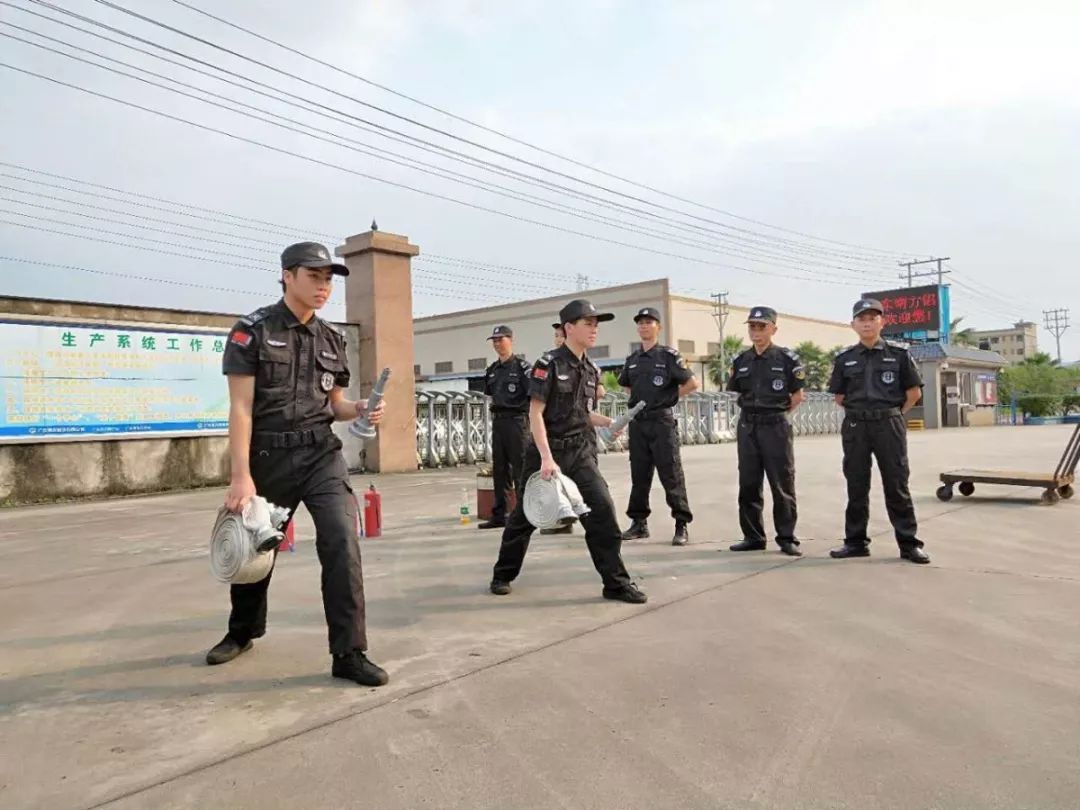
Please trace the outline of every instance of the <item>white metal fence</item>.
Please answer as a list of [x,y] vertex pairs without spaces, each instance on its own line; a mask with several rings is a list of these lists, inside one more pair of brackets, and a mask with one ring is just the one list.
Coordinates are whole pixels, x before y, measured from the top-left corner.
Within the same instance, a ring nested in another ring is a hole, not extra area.
[[[416,395],[417,464],[421,467],[438,467],[491,461],[491,413],[488,399],[477,392],[460,392],[418,391]],[[681,444],[714,444],[734,439],[738,415],[736,395],[725,392],[697,392],[681,399],[676,409]],[[839,433],[844,414],[828,393],[808,392],[804,402],[790,417],[795,436]],[[600,412],[614,418],[626,412],[628,397],[622,393],[610,393],[597,404]],[[602,452],[618,452],[626,449],[626,431],[606,447],[600,442]]]

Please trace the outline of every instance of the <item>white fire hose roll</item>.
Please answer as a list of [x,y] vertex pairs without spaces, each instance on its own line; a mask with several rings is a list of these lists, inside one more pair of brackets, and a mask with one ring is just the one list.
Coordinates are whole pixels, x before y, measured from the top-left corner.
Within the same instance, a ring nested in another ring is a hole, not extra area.
[[576,520],[590,512],[573,480],[567,476],[557,474],[545,481],[538,472],[529,477],[523,495],[523,508],[526,517],[532,525],[539,529],[548,529],[571,524]]
[[233,513],[223,507],[219,509],[212,533],[210,544],[210,565],[212,573],[218,581],[230,584],[247,584],[260,581],[270,574],[273,566],[275,542],[268,551],[259,551],[259,546],[284,538],[279,528],[288,518],[289,510],[274,506],[257,495],[245,507],[242,514]]

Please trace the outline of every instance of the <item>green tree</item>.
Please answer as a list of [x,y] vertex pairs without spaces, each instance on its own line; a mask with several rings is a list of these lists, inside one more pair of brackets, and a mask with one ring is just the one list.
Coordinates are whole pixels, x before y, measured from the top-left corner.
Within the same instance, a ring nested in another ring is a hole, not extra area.
[[970,327],[959,328],[960,323],[965,319],[961,316],[950,321],[949,328],[950,342],[955,345],[959,345],[977,347],[977,341],[974,336],[974,329]]
[[806,375],[805,384],[806,389],[812,391],[822,391],[826,388],[831,371],[833,355],[812,341],[804,341],[793,349],[803,364]]
[[601,383],[608,393],[615,392],[621,392],[622,390],[619,384],[619,375],[617,372],[609,370],[604,372],[601,379]]
[[735,357],[747,348],[741,336],[737,335],[729,335],[724,338],[722,345],[722,355],[715,356],[709,361],[708,372],[710,383],[719,388],[725,388],[727,383],[731,365]]

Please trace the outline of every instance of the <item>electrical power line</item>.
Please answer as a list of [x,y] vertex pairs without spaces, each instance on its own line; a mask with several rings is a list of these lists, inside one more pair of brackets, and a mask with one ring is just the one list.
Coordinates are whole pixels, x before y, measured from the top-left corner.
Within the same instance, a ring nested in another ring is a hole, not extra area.
[[[1,36],[173,93],[298,134],[456,183],[623,231],[725,256],[733,256],[784,269],[791,269],[792,258],[772,251],[739,245],[738,250],[714,241],[691,240],[680,235],[571,207],[554,200],[534,196],[505,186],[476,182],[474,178],[406,157],[407,162],[384,156],[383,150],[373,151],[363,142],[239,101],[106,56],[101,56],[69,43],[62,43],[69,47],[222,100],[228,103],[223,104],[114,68],[0,31]],[[872,276],[868,271],[799,256],[798,261],[802,264],[841,270],[844,275],[829,274],[834,278],[846,279],[849,273]],[[810,274],[825,274],[810,267],[794,268]],[[237,110],[237,106],[256,111],[259,116]],[[314,133],[320,133],[345,142],[339,143]],[[784,264],[774,263],[773,258],[786,260]]]
[[677,259],[722,270],[728,270],[772,277],[779,277],[852,287],[851,281],[832,281],[820,278],[772,273],[732,264],[721,264],[704,259],[626,242],[504,211],[388,179],[272,145],[225,130],[168,113],[17,66],[0,62],[1,67],[48,82],[184,124],[278,153],[394,187],[523,223],[648,253]]
[[[107,0],[94,0],[101,5],[200,44],[306,85],[323,91],[401,121],[470,146],[595,189],[617,196],[734,231],[750,233],[785,242],[793,242],[779,237],[773,237],[706,218],[595,183],[574,176],[493,148],[400,114],[289,72],[276,66],[234,50]],[[29,0],[38,6],[48,8],[75,18],[115,30],[83,15],[78,15],[42,0]],[[871,248],[858,248],[882,255],[896,254],[896,251],[883,251]],[[804,238],[818,239],[805,234]]]
[[302,58],[448,117],[547,155],[648,191],[735,219],[806,238],[863,250],[868,250],[884,255],[904,255],[899,252],[866,247],[846,242],[819,237],[750,218],[674,195],[544,148],[438,107],[325,61],[240,25],[215,15],[182,0],[171,0],[176,4]]
[[[106,36],[26,9],[19,9],[40,18],[240,89],[352,127],[427,152],[517,181],[550,190],[622,213],[642,215],[695,236],[707,235],[742,248],[762,251],[765,256],[788,259],[796,256],[800,261],[815,262],[813,255],[828,256],[830,261],[845,259],[871,264],[882,260],[809,245],[788,245],[741,236],[660,215],[648,210],[612,201],[504,167],[392,129],[248,77],[104,24],[94,23],[208,67],[271,91],[266,92]],[[252,109],[259,109],[204,89],[146,69],[6,21],[0,21],[4,25],[94,56],[213,96]],[[387,160],[386,155],[440,171],[449,171],[442,167],[362,142],[351,141],[379,153],[375,158]],[[44,46],[15,37],[11,38],[38,47]],[[478,178],[454,173],[456,177],[474,180]],[[823,266],[848,268],[820,261]],[[263,109],[259,112],[276,115]],[[80,18],[72,12],[64,12]]]

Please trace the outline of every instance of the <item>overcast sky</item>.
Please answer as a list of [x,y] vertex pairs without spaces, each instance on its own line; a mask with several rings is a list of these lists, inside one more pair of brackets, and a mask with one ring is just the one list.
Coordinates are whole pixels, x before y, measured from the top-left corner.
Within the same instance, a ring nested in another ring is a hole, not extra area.
[[[488,267],[417,261],[417,315],[573,290],[578,273],[595,285],[668,276],[675,290],[702,295],[727,289],[734,304],[768,304],[805,315],[845,320],[859,292],[894,284],[900,257],[951,256],[953,314],[973,326],[992,329],[1022,318],[1042,322],[1044,309],[1080,306],[1080,56],[1080,9],[1071,2],[764,2],[497,2],[313,0],[300,4],[253,0],[193,4],[389,87],[544,148],[656,189],[632,186],[463,124],[216,23],[167,0],[116,0],[124,6],[334,90],[572,176],[556,177],[279,75],[87,0],[69,0],[58,5],[357,117],[659,216],[603,208],[404,146],[287,106],[5,7],[0,19],[302,121],[300,130],[324,129],[463,174],[613,219],[631,232],[468,187],[241,116],[235,104],[219,109],[4,38],[0,61],[349,169],[509,214],[678,256],[665,256],[508,218],[319,165],[0,68],[1,161],[276,224],[247,227],[223,217],[187,218],[170,205],[97,189],[96,197],[44,186],[34,180],[90,191],[90,187],[4,167],[0,220],[145,246],[149,251],[0,223],[1,255],[121,274],[114,276],[1,261],[0,293],[230,311],[249,310],[275,297],[273,268],[281,247],[306,235],[330,244],[377,219],[381,229],[408,235],[428,255],[465,259]],[[1080,359],[1080,327],[1063,339],[1065,360]],[[510,265],[530,272],[511,284],[493,265]],[[576,181],[586,180],[644,200],[615,197]],[[205,286],[183,287],[132,279],[131,274]],[[699,244],[681,246],[654,232],[675,227],[674,236]],[[1040,348],[1053,351],[1053,338],[1040,327]],[[2,25],[3,32],[65,49]],[[166,221],[136,220],[101,207]],[[199,234],[174,222],[222,232]],[[60,18],[24,0],[14,3]]]

